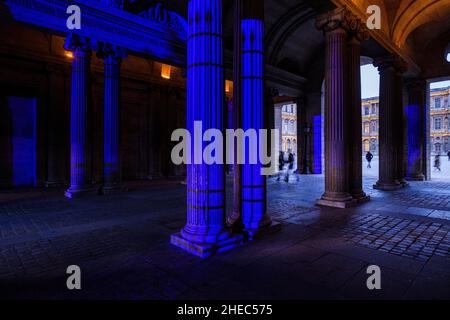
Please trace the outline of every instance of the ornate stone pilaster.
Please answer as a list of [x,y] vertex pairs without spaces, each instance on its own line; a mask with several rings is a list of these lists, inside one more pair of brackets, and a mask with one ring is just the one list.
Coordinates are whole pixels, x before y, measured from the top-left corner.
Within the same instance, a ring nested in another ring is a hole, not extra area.
[[402,187],[401,183],[398,180],[398,170],[397,166],[398,160],[398,145],[397,138],[398,130],[396,130],[396,120],[398,116],[396,116],[399,101],[398,96],[398,86],[396,81],[398,81],[397,70],[399,59],[394,56],[391,55],[384,57],[375,60],[375,66],[378,67],[380,74],[380,96],[379,119],[379,155],[380,159],[379,170],[379,180],[374,186],[375,189],[388,191],[392,190],[396,190]]
[[92,184],[91,173],[91,157],[88,145],[89,141],[88,134],[88,121],[90,110],[91,97],[90,76],[91,48],[91,43],[89,39],[72,34],[66,38],[65,45],[65,50],[73,52],[71,93],[71,139],[71,159],[70,182],[70,187],[66,192],[66,197],[73,198],[94,191]]
[[104,60],[104,151],[104,171],[103,184],[100,191],[102,194],[106,194],[119,191],[121,188],[120,145],[119,144],[120,138],[119,134],[120,130],[120,70],[122,59],[126,57],[126,49],[105,43],[99,43],[99,47],[98,56]]
[[[69,73],[68,68],[62,65],[47,64],[48,84],[49,82],[48,91],[47,128],[47,139],[46,143],[47,155],[47,164],[45,188],[63,187],[66,183],[65,178],[66,169],[65,162],[61,157],[66,155],[66,144],[65,135],[61,133],[65,132],[65,122],[61,120],[65,118],[65,104],[66,80]],[[57,92],[60,94],[53,94]]]
[[226,250],[242,243],[242,236],[232,236],[225,228],[226,201],[225,196],[225,172],[223,164],[206,164],[201,158],[201,154],[207,143],[197,147],[194,137],[195,121],[202,121],[202,127],[203,131],[210,129],[223,130],[223,122],[224,86],[222,18],[222,0],[189,0],[188,4],[187,81],[187,128],[191,132],[193,151],[189,156],[192,164],[187,165],[187,223],[179,234],[172,235],[170,243],[201,257],[205,257],[215,252]]
[[412,181],[425,181],[424,166],[424,161],[425,163],[424,155],[426,131],[425,126],[426,96],[426,81],[422,79],[417,79],[407,83],[406,86],[408,93],[408,103],[406,107],[407,133],[407,144],[408,148],[407,167],[407,172],[406,179]]
[[364,24],[358,20],[358,27],[351,36],[347,44],[348,66],[348,103],[349,109],[347,113],[348,117],[348,134],[347,138],[348,152],[348,163],[349,191],[353,198],[360,202],[364,202],[370,199],[363,190],[362,183],[362,135],[361,130],[362,126],[361,111],[361,73],[360,69],[361,61],[361,42],[369,39],[368,31]]
[[345,7],[334,10],[318,18],[316,24],[317,28],[324,31],[326,38],[326,57],[325,80],[325,192],[322,197],[318,202],[319,205],[343,208],[354,205],[356,201],[352,197],[349,192],[348,170],[347,163],[347,149],[346,144],[348,124],[346,115],[348,111],[346,83],[348,80],[347,57],[347,41],[349,32],[356,29],[358,22]]
[[0,188],[10,188],[13,184],[12,177],[13,179],[13,155],[12,132],[12,118],[11,111],[8,105],[7,101],[7,97],[0,95],[0,162]]

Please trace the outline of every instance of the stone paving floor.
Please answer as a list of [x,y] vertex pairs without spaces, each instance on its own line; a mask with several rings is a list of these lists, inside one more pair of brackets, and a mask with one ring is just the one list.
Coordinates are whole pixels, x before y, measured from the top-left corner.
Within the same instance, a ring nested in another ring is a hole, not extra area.
[[[316,207],[315,202],[323,191],[323,176],[300,176],[299,181],[293,176],[288,184],[271,179],[268,184],[269,196],[268,208],[274,219],[282,223],[282,231],[205,260],[198,259],[169,244],[169,237],[183,226],[185,219],[185,187],[177,182],[165,182],[132,184],[128,192],[114,196],[96,196],[75,200],[63,199],[61,190],[48,191],[26,190],[0,193],[0,297],[11,299],[27,298],[40,299],[338,299],[417,299],[450,298],[450,184],[442,181],[434,182],[411,183],[411,187],[390,193],[372,190],[376,177],[368,175],[365,180],[366,191],[373,200],[359,207],[344,210]],[[66,268],[70,265],[80,265],[82,272],[82,291],[69,291],[66,287]],[[382,289],[378,291],[367,290],[368,265],[377,265],[381,268]]]

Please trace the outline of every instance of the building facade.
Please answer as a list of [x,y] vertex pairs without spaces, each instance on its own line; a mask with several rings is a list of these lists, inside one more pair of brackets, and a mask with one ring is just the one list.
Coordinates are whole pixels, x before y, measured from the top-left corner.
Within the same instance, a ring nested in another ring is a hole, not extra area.
[[363,152],[364,154],[370,151],[373,155],[378,155],[379,145],[379,133],[378,135],[379,127],[379,98],[378,97],[374,98],[368,98],[362,100],[362,134]]
[[450,87],[445,87],[447,88],[432,89],[430,95],[430,112],[431,148],[431,155],[446,154],[450,151],[449,138],[450,140],[450,126],[449,128],[450,110],[449,100],[450,96]]
[[291,104],[286,104],[282,106],[282,142],[281,151],[288,153],[296,153],[297,147],[297,105],[293,103]]
[[[449,101],[450,95],[450,86],[443,88],[438,88],[430,90],[430,127],[431,135],[430,139],[431,155],[446,154],[450,151],[450,105]],[[378,155],[379,145],[379,97],[362,99],[362,134],[363,154],[369,151],[375,155]]]

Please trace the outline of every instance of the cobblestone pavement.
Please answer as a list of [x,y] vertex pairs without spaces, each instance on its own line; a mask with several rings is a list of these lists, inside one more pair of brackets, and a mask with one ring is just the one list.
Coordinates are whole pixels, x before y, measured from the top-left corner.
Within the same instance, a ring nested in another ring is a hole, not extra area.
[[[0,298],[73,299],[217,299],[221,298],[244,299],[359,298],[364,299],[385,298],[450,298],[450,211],[449,206],[450,182],[414,182],[407,188],[390,193],[372,190],[376,177],[368,175],[365,180],[365,189],[373,200],[358,207],[344,210],[318,207],[314,204],[323,191],[323,176],[292,176],[289,183],[269,179],[268,186],[269,194],[268,209],[274,220],[282,222],[282,230],[230,251],[205,260],[198,259],[169,244],[169,237],[183,226],[185,219],[185,187],[176,182],[163,182],[131,185],[130,191],[114,196],[94,196],[70,201],[62,197],[62,190],[47,192],[28,190],[0,193]],[[82,268],[82,291],[69,291],[66,287],[66,267],[75,264]],[[366,286],[367,267],[374,264],[380,266],[382,273],[382,291],[369,291]],[[229,183],[229,202],[232,187]]]

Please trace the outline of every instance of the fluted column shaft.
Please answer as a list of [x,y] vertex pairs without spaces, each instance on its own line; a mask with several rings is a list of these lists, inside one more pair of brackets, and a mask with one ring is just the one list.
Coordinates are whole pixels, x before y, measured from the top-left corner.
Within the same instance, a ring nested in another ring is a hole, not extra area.
[[202,121],[202,130],[214,129],[223,130],[224,126],[224,91],[225,86],[223,70],[222,4],[222,0],[190,0],[188,4],[187,67],[187,127],[191,134],[193,151],[189,156],[192,163],[187,165],[187,222],[180,234],[172,235],[171,243],[203,258],[211,253],[211,250],[224,250],[232,247],[230,242],[237,244],[239,239],[233,239],[225,229],[225,168],[223,164],[205,164],[201,154],[207,145],[204,141],[199,147],[195,139],[195,122]]
[[322,198],[326,200],[343,202],[350,201],[351,197],[348,191],[348,186],[345,151],[345,138],[347,126],[347,122],[345,118],[346,110],[346,99],[345,84],[347,79],[346,72],[346,44],[347,34],[344,29],[337,29],[326,34],[327,45],[326,57],[327,55],[325,93],[325,150],[325,192]]
[[89,109],[91,100],[90,93],[90,72],[91,52],[89,40],[75,35],[70,35],[66,40],[65,49],[73,52],[71,95],[71,139],[71,155],[70,186],[66,193],[66,197],[72,198],[87,192],[92,192],[92,187],[90,161],[90,154],[88,144],[88,125]]
[[121,186],[120,161],[120,74],[120,70],[122,59],[125,55],[125,49],[102,43],[100,45],[99,56],[104,59],[104,149],[104,181],[101,190],[102,193],[108,193],[119,190]]
[[361,51],[361,37],[356,36],[352,36],[348,43],[348,91],[349,105],[348,120],[349,128],[347,141],[349,148],[349,160],[348,164],[349,184],[350,195],[359,201],[368,200],[367,196],[363,190],[362,181],[362,134],[361,130],[362,126],[361,111],[361,73],[360,69]]
[[344,8],[340,8],[318,18],[317,23],[317,27],[324,30],[326,38],[325,94],[325,191],[318,203],[320,205],[344,208],[353,204],[355,202],[349,192],[348,165],[347,164],[348,159],[346,142],[348,133],[348,119],[347,115],[349,111],[348,98],[348,94],[346,84],[348,80],[347,55],[347,46],[348,32],[351,25],[349,22],[349,12]]
[[396,136],[398,132],[396,129],[396,108],[398,108],[398,87],[396,83],[398,80],[396,66],[397,61],[391,56],[376,60],[374,64],[378,67],[380,74],[380,95],[379,118],[379,155],[380,159],[379,168],[379,180],[373,187],[381,190],[395,190],[402,187],[397,178],[397,155],[398,145],[396,141]]
[[409,185],[405,178],[406,176],[405,151],[406,131],[406,120],[404,115],[403,92],[403,75],[405,68],[401,62],[398,62],[396,68],[396,78],[395,82],[396,88],[396,92],[395,92],[397,100],[395,110],[396,136],[395,134],[396,140],[396,163],[397,167],[396,172],[396,178],[403,187]]
[[[264,2],[259,0],[242,0],[243,4],[242,11],[242,18],[240,22],[240,31],[242,44],[240,50],[240,74],[242,121],[242,129],[245,131],[252,129],[259,133],[259,130],[264,128],[264,9]],[[248,160],[242,167],[241,200],[242,220],[246,233],[251,237],[261,229],[271,224],[271,218],[267,215],[266,208],[266,177],[261,174],[262,164],[258,156],[257,164],[250,164]],[[252,151],[248,143],[244,151],[248,156]],[[259,142],[258,149],[262,146]]]
[[425,175],[423,171],[425,158],[423,158],[425,145],[425,121],[426,99],[426,80],[415,80],[407,84],[408,96],[408,104],[406,107],[407,131],[408,133],[407,138],[408,150],[407,173],[407,180],[416,181],[425,181]]

